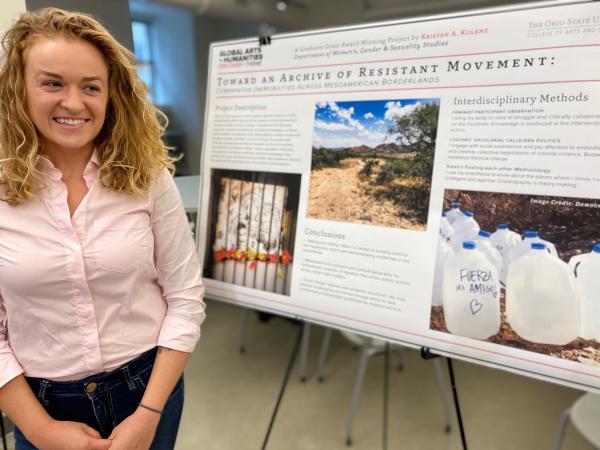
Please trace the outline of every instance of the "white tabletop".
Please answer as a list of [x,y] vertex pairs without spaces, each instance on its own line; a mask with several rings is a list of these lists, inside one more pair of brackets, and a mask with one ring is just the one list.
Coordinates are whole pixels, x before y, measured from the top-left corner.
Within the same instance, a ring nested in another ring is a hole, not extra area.
[[191,213],[197,212],[199,200],[200,179],[200,175],[194,175],[190,176],[183,176],[173,177],[182,198],[183,204],[186,212]]

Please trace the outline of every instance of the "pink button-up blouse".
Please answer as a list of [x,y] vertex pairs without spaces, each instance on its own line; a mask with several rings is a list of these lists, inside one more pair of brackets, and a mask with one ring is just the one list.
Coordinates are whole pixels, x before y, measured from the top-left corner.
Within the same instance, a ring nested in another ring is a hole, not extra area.
[[98,160],[95,152],[83,173],[89,191],[71,218],[67,203],[67,191],[60,171],[46,158],[38,157],[38,167],[45,175],[45,187],[36,199],[14,207],[0,200],[0,387],[19,374],[60,381],[78,379],[97,373],[114,369],[157,345],[185,352],[192,352],[200,336],[200,325],[204,318],[203,287],[200,267],[179,194],[170,174],[166,170],[159,175],[149,193],[144,196],[114,193],[103,188],[98,177]]

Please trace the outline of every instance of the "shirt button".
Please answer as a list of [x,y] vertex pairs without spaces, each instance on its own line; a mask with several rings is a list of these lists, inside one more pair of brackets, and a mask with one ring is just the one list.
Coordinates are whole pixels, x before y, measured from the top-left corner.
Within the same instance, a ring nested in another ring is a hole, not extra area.
[[88,394],[90,394],[94,392],[97,388],[97,383],[93,382],[92,382],[88,384],[85,389]]

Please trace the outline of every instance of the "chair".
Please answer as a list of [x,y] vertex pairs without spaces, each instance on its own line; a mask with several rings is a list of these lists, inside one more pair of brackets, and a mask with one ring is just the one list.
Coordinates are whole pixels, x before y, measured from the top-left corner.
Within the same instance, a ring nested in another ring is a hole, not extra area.
[[[352,424],[357,408],[360,395],[369,358],[374,355],[384,353],[386,348],[386,342],[379,339],[368,337],[345,331],[342,331],[342,335],[353,344],[357,346],[361,349],[361,355],[353,391],[350,410],[347,418],[346,435],[346,445],[352,446]],[[445,418],[445,424],[444,429],[447,434],[451,431],[451,418],[449,396],[444,380],[440,359],[432,359],[435,372],[437,384],[441,394]],[[327,328],[324,333],[317,368],[317,374],[319,382],[324,381],[324,367],[328,352],[333,329]],[[393,344],[390,346],[396,350],[397,360],[396,367],[400,370],[404,367],[402,347],[398,345]]]
[[[299,367],[299,374],[301,382],[305,382],[307,378],[308,364],[307,364],[310,341],[310,331],[311,325],[307,322],[303,322],[302,327],[302,332]],[[240,335],[239,352],[243,354],[246,350],[246,339],[251,309],[246,308],[242,308],[241,314]]]
[[562,446],[567,425],[570,420],[575,427],[584,438],[593,446],[594,450],[600,450],[600,395],[591,393],[586,393],[575,401],[574,404],[563,412],[559,428],[555,442],[555,450],[560,450]]

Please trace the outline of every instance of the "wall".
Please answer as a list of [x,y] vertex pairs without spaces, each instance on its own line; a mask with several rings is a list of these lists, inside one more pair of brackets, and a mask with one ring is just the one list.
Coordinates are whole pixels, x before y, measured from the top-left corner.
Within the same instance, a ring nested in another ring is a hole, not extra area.
[[[25,0],[27,10],[33,10],[48,7],[55,7],[63,9],[84,12],[92,15],[102,23],[121,44],[133,51],[133,46],[129,6],[125,0],[105,0],[101,1],[93,0]],[[2,0],[4,10],[4,2],[7,0]]]
[[352,0],[344,0],[344,7],[340,8],[339,1],[316,1],[311,3],[308,12],[308,18],[309,28],[333,27],[346,25],[359,24],[442,14],[446,14],[475,9],[505,6],[526,2],[528,0],[424,0],[409,2],[378,1]]
[[142,2],[130,2],[130,6],[132,18],[149,22],[151,26],[151,41],[154,53],[153,58],[157,68],[155,72],[155,103],[169,114],[172,132],[182,133],[184,159],[178,164],[177,171],[179,175],[199,173],[199,157],[201,146],[202,131],[198,122],[200,114],[198,105],[199,89],[197,82],[198,65],[194,29],[194,15],[188,11],[180,8]]
[[3,0],[2,5],[2,12],[0,15],[0,34],[4,34],[5,31],[9,28],[12,23],[21,13],[25,12],[26,8],[25,4],[25,0]]

